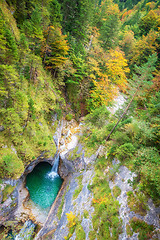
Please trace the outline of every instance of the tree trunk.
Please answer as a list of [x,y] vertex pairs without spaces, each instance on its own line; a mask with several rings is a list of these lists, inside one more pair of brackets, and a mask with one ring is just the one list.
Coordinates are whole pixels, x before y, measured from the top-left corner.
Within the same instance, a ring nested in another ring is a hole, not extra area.
[[129,108],[132,102],[138,91],[140,87],[140,85],[139,85],[131,100],[127,106],[123,113],[120,117],[116,124],[113,128],[109,134],[106,139],[106,141],[108,141],[111,135],[121,120],[127,112],[127,111]]

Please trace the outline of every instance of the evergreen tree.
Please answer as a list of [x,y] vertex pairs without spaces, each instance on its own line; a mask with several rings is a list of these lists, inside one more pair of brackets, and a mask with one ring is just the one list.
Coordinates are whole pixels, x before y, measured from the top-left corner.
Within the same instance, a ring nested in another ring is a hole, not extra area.
[[113,128],[109,134],[106,139],[106,141],[108,141],[111,135],[119,123],[125,115],[127,112],[136,95],[141,95],[142,97],[145,93],[145,90],[150,87],[151,83],[152,84],[151,80],[153,79],[153,75],[152,74],[155,69],[155,64],[157,60],[157,58],[156,54],[153,54],[153,55],[149,57],[148,62],[141,66],[140,67],[136,66],[135,67],[135,72],[136,72],[133,76],[133,80],[129,83],[131,83],[131,89],[135,91],[129,103]]
[[1,9],[0,10],[0,62],[3,62],[5,60],[7,48],[7,43],[5,35],[6,30],[5,27],[5,21],[4,21]]

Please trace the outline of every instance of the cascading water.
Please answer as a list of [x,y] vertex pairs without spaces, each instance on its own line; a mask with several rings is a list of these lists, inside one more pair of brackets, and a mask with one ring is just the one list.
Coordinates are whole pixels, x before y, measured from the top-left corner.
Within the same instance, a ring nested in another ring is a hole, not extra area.
[[57,174],[59,177],[58,173],[59,159],[59,152],[55,158],[54,165],[52,167],[51,171],[48,175],[48,177],[52,178],[53,180],[55,176],[56,178]]
[[30,197],[33,202],[42,209],[49,209],[53,203],[55,199],[62,184],[62,180],[58,173],[59,158],[59,154],[57,154],[55,158],[54,164],[52,168],[50,164],[49,164],[45,162],[40,163],[36,166],[32,172],[27,175],[26,182],[26,187],[27,187],[30,194]]

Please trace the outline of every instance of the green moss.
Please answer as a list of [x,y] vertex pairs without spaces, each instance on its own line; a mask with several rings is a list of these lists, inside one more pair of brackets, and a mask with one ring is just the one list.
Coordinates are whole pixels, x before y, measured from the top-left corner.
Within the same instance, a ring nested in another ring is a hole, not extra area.
[[65,118],[67,121],[71,121],[73,119],[73,115],[70,113],[68,114],[67,114]]
[[64,199],[65,201],[64,196],[63,194],[61,201],[61,205],[60,203],[57,213],[57,216],[60,221],[61,216],[64,203]]
[[77,177],[78,183],[78,189],[76,189],[74,194],[73,195],[73,200],[77,198],[80,192],[82,191],[83,187],[82,183],[83,175],[79,175],[81,176]]
[[2,192],[3,195],[2,202],[5,202],[10,195],[12,193],[15,188],[15,186],[12,186],[8,184],[8,186],[7,184]]
[[153,233],[154,229],[153,225],[149,225],[145,222],[135,217],[130,220],[130,225],[132,228],[134,233],[135,232],[139,232],[138,237],[139,240],[143,240],[152,239],[152,237],[154,233],[154,231]]
[[136,213],[141,215],[144,216],[147,214],[148,207],[147,203],[148,199],[147,198],[143,193],[139,192],[135,192],[129,191],[128,193],[127,191],[128,201],[128,205],[130,209]]

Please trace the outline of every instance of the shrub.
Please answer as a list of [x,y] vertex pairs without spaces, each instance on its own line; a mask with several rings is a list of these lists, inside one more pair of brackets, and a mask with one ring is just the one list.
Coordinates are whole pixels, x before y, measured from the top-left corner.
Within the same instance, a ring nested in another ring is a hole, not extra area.
[[99,128],[103,127],[106,123],[108,119],[110,113],[107,109],[106,106],[102,106],[98,108],[97,108],[93,111],[91,112],[93,113],[88,114],[85,119],[86,122],[89,122],[95,126]]
[[73,115],[70,113],[68,114],[67,114],[65,118],[67,121],[71,121],[73,119]]
[[134,146],[130,143],[126,143],[122,145],[116,150],[116,155],[119,160],[123,160],[126,159],[126,160],[131,158],[132,157],[134,152],[135,152],[135,150]]
[[22,162],[17,156],[16,154],[11,151],[12,150],[7,149],[3,154],[2,156],[3,164],[2,162],[2,167],[4,171],[3,171],[2,175],[6,174],[6,176],[10,177],[15,178],[19,177],[23,172],[24,170],[24,166]]

